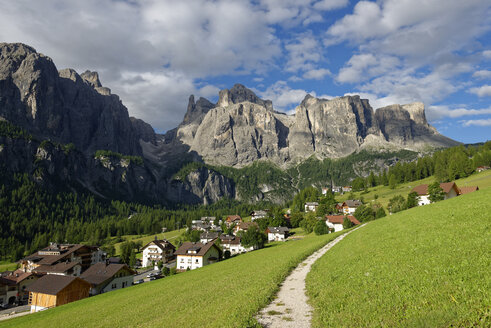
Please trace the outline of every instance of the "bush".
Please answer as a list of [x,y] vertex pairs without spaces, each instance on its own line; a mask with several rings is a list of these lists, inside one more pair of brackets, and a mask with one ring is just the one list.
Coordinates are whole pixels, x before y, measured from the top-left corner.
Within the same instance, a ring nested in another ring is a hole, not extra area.
[[403,196],[399,195],[397,195],[390,199],[388,206],[388,211],[389,209],[390,213],[396,213],[402,211],[406,209],[406,201]]
[[346,215],[343,220],[343,229],[348,229],[354,226],[354,223],[349,220],[349,219]]
[[318,220],[316,224],[315,223],[314,231],[316,235],[321,235],[329,233],[329,230],[327,226],[325,221],[323,220]]
[[227,259],[229,259],[231,256],[231,252],[229,250],[225,250],[224,254],[224,258]]
[[164,266],[162,269],[162,273],[165,277],[166,276],[170,275],[170,269],[168,267]]

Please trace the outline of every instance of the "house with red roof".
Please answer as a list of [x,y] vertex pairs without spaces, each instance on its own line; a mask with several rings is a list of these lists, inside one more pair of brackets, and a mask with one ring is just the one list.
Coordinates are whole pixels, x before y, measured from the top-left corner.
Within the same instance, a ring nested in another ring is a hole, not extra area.
[[[426,205],[431,203],[429,197],[428,186],[427,184],[423,184],[415,187],[410,191],[418,193],[418,206]],[[456,197],[460,194],[460,190],[454,182],[449,182],[447,183],[440,183],[440,187],[444,193],[444,200]]]
[[[345,216],[343,215],[327,215],[325,216],[326,220],[326,224],[329,228],[334,230],[334,232],[340,231],[344,229],[343,224]],[[354,216],[350,215],[346,217],[355,225],[357,225],[361,224],[361,222],[357,220]]]

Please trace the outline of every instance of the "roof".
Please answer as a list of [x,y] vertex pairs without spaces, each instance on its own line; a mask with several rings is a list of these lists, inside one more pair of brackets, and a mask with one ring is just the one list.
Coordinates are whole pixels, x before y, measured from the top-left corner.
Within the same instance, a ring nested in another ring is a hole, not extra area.
[[230,221],[242,220],[242,218],[238,215],[231,215],[227,216],[227,221],[232,222]]
[[42,273],[63,273],[68,271],[77,265],[81,265],[81,263],[77,262],[63,262],[52,265],[41,265],[37,267],[32,270],[33,272]]
[[266,216],[267,214],[268,213],[264,210],[254,210],[256,211],[251,212],[251,217],[252,215],[255,216]]
[[202,234],[201,232],[200,239],[214,239],[219,237],[219,233],[217,232],[203,232]]
[[269,227],[266,229],[270,232],[268,233],[278,233],[282,234],[290,232],[288,231],[290,230],[286,227]]
[[14,271],[6,271],[1,274],[1,278],[2,277],[11,281],[15,282],[16,284],[19,283],[28,277],[34,274],[30,272],[25,272],[21,269],[18,269]]
[[319,205],[318,202],[306,202],[306,204],[304,205],[309,206],[318,206]]
[[[89,248],[93,248],[92,246],[88,246],[80,244],[67,244],[57,245],[53,244],[23,259],[24,260],[29,260],[35,262],[42,265],[43,264],[50,265],[59,261],[63,259],[74,252],[78,251],[80,249],[85,247]],[[52,252],[60,252],[60,255],[45,255],[42,253],[48,252]]]
[[[440,187],[441,187],[444,193],[448,193],[453,189],[455,190],[458,195],[460,193],[459,189],[455,183],[456,182],[448,182],[446,183],[440,183]],[[423,184],[415,187],[410,191],[412,192],[416,192],[419,196],[428,195],[428,186],[427,184]]]
[[235,229],[240,230],[245,230],[249,229],[249,227],[253,226],[257,226],[258,228],[258,224],[255,222],[241,222],[240,224],[235,227]]
[[220,253],[222,251],[214,244],[215,240],[213,240],[205,244],[200,242],[187,242],[183,243],[175,253],[175,255],[188,255],[188,251],[191,250],[195,250],[197,254],[193,254],[193,256],[203,256],[208,252],[210,248],[214,247],[218,249]]
[[142,250],[153,244],[160,248],[161,250],[165,250],[166,249],[171,248],[175,250],[175,246],[165,239],[161,240],[153,240],[146,244],[142,249]]
[[[326,215],[326,220],[333,224],[343,224],[345,215]],[[358,221],[354,216],[350,215],[351,216],[347,216],[350,221],[356,225],[360,224],[361,222]]]
[[465,187],[460,187],[460,194],[466,194],[477,191],[478,189],[479,191],[479,187],[477,186],[467,186]]
[[346,200],[343,204],[349,207],[357,207],[363,204],[362,203],[362,202],[358,200]]
[[93,265],[86,270],[80,277],[93,285],[99,285],[107,280],[112,279],[114,275],[123,269],[125,269],[131,274],[135,273],[125,264],[111,264],[107,265],[102,262],[100,262]]
[[56,275],[51,275],[49,274],[42,277],[35,282],[26,289],[31,292],[53,295],[56,295],[65,288],[77,280],[79,280],[85,284],[87,284],[87,287],[91,287],[89,283],[77,277],[70,276]]

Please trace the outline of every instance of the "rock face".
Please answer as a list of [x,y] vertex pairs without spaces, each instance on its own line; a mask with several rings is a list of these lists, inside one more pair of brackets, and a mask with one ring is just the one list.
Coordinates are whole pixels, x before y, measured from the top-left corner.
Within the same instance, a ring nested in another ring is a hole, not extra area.
[[70,68],[58,71],[50,58],[38,53],[31,47],[21,44],[12,44],[0,43],[0,116],[14,124],[23,127],[35,135],[64,143],[74,143],[77,148],[88,154],[92,153],[99,149],[106,149],[125,154],[141,155],[138,137],[129,118],[127,110],[122,104],[118,96],[111,94],[109,89],[102,87],[97,73],[88,71],[80,75]]

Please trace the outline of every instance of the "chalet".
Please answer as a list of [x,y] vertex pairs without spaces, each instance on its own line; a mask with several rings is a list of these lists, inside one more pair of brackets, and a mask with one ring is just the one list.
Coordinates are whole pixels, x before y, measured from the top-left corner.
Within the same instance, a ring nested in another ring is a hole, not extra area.
[[305,204],[305,212],[309,212],[310,211],[314,212],[316,211],[319,204],[316,202],[308,202],[306,203]]
[[476,168],[477,173],[478,172],[482,172],[490,169],[490,167],[488,166],[480,166]]
[[234,235],[236,235],[241,231],[246,231],[251,227],[256,226],[254,227],[258,227],[257,223],[255,222],[242,222],[240,223],[234,227],[233,231]]
[[165,239],[161,240],[157,240],[155,236],[155,239],[147,244],[142,248],[142,267],[148,267],[152,265],[152,263],[157,264],[157,262],[162,261],[163,263],[167,263],[174,259],[175,246],[171,244],[168,240]]
[[242,245],[240,237],[236,236],[225,235],[221,235],[220,237],[221,245],[224,251],[228,250],[231,254],[232,255],[243,253],[254,250],[253,246],[246,248]]
[[341,189],[343,193],[350,192],[352,191],[352,187],[350,186],[343,186]]
[[[418,205],[420,206],[430,204],[429,194],[428,189],[428,184],[423,184],[415,187],[410,191],[418,193]],[[450,182],[446,183],[440,183],[440,187],[444,193],[444,200],[448,199],[453,198],[459,195],[460,191],[455,182]]]
[[[30,272],[25,272],[20,269],[13,271],[7,271],[3,272],[0,276],[4,279],[10,281],[8,285],[11,293],[15,290],[11,287],[15,284],[16,288],[16,300],[22,302],[27,302],[28,300],[29,294],[26,289],[30,285],[36,281],[40,276],[40,275]],[[0,304],[3,304],[1,286],[0,288]],[[13,301],[12,296],[10,296],[6,301]]]
[[135,272],[129,268],[126,264],[106,264],[101,262],[93,265],[82,274],[81,278],[91,284],[90,295],[95,295],[127,287],[132,285]]
[[91,286],[89,283],[82,279],[77,277],[56,275],[44,275],[26,289],[29,291],[29,304],[31,307],[31,312],[36,312],[62,305],[88,297]]
[[258,210],[250,213],[251,217],[251,221],[256,221],[254,220],[261,219],[267,217],[267,212],[264,210]]
[[471,193],[479,190],[479,187],[477,186],[468,186],[464,187],[460,187],[459,189],[460,191],[459,195],[461,195]]
[[74,277],[80,276],[82,271],[82,267],[81,263],[77,262],[72,262],[66,261],[68,262],[61,262],[51,265],[41,265],[34,268],[31,272],[43,275],[48,274],[52,274],[70,276],[76,276]]
[[326,187],[322,188],[322,195],[325,195],[330,191],[332,190],[329,188]]
[[217,262],[220,258],[222,253],[221,249],[215,245],[214,240],[205,244],[201,243],[186,242],[182,244],[179,248],[175,253],[177,256],[177,262],[176,266],[178,271],[184,271],[188,269],[192,270],[210,264]]
[[[329,228],[334,230],[334,232],[340,231],[344,229],[343,224],[345,216],[343,215],[326,215],[326,224]],[[350,215],[346,217],[355,225],[359,225],[360,223],[354,216]]]
[[205,244],[209,242],[218,238],[219,236],[219,232],[203,232],[200,236],[200,242],[204,244]]
[[342,208],[343,206],[343,214],[345,215],[349,215],[353,214],[360,205],[362,205],[362,202],[358,200],[347,200],[343,203]]
[[268,241],[285,241],[287,238],[289,233],[289,229],[286,227],[269,227],[265,230],[268,236]]
[[341,193],[342,191],[342,187],[338,186],[332,186],[331,190],[332,190],[333,193]]
[[222,223],[222,219],[218,221],[218,225],[215,225],[216,217],[202,217],[198,220],[194,220],[193,219],[191,228],[194,230],[199,230],[203,231],[216,230],[214,231],[220,230],[221,232],[220,224]]
[[343,202],[338,202],[335,206],[335,207],[337,211],[337,212],[342,213],[343,211]]
[[236,225],[244,221],[242,219],[239,215],[228,215],[226,219],[226,225],[229,226],[233,224],[237,224]]
[[82,272],[93,264],[100,262],[104,262],[106,254],[97,247],[78,244],[61,244],[51,243],[49,246],[39,251],[20,260],[21,269],[27,272],[31,272],[35,268],[44,265],[51,266],[59,263],[74,262],[80,263]]
[[7,279],[3,277],[0,277],[0,304],[12,304],[16,302],[18,292],[16,283],[14,281]]

